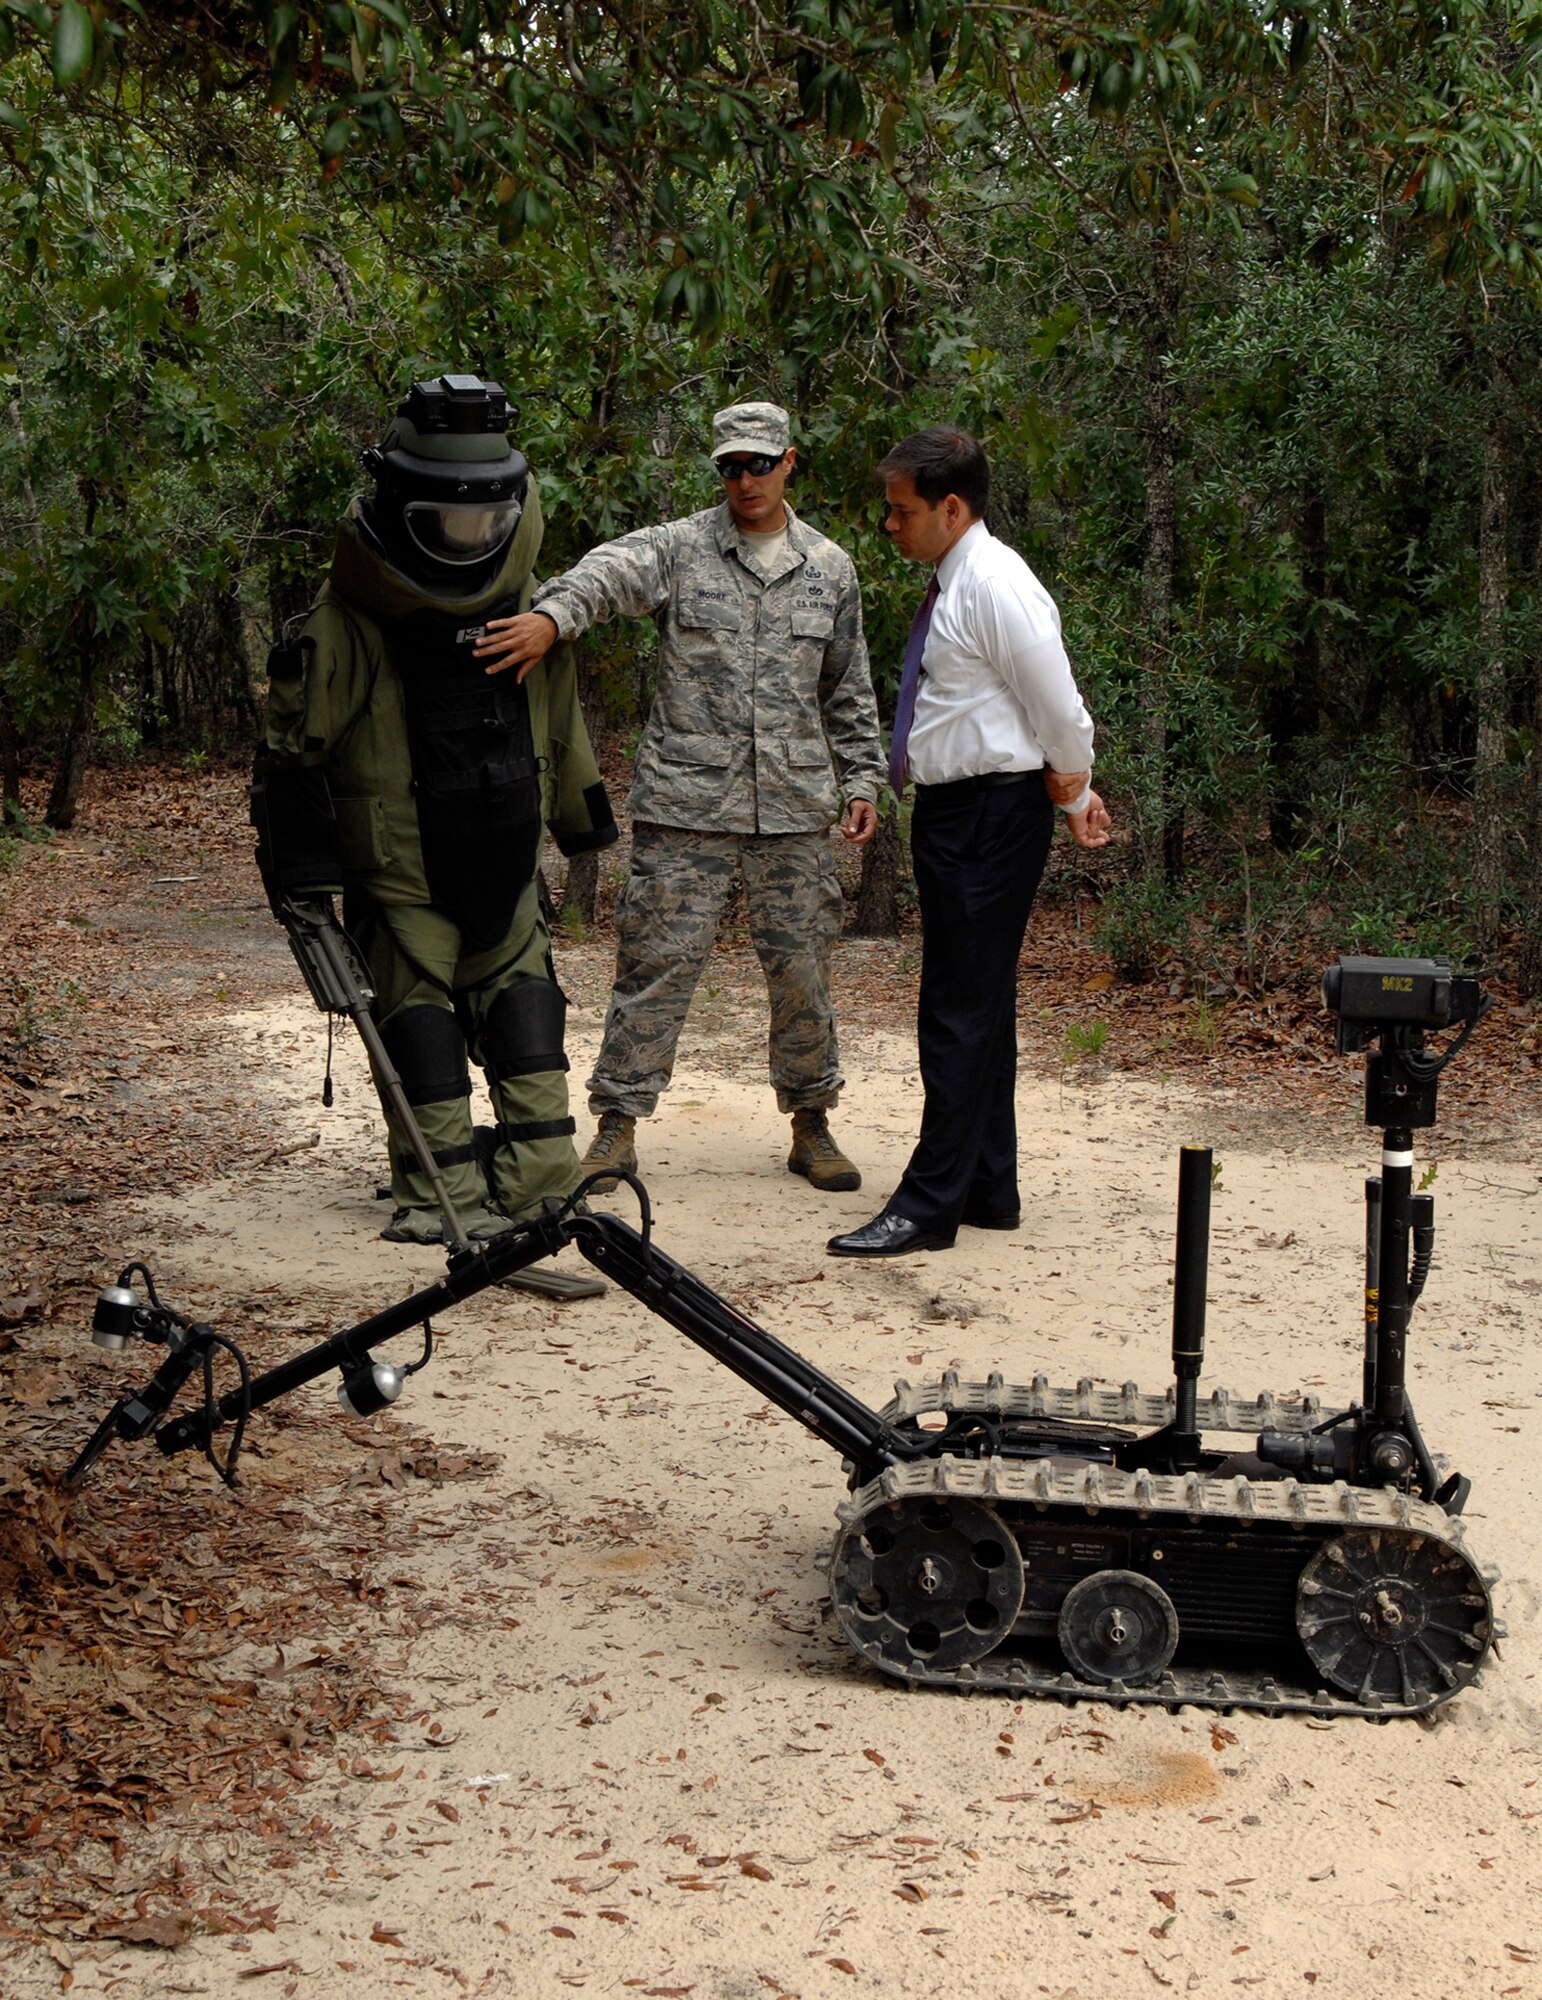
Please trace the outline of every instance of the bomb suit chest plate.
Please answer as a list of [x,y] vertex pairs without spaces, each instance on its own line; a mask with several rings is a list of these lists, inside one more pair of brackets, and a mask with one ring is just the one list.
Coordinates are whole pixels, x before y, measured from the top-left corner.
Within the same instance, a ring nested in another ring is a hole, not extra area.
[[534,744],[528,695],[512,672],[489,675],[472,650],[489,620],[517,614],[519,602],[511,594],[478,614],[426,608],[396,622],[389,633],[392,656],[403,686],[416,801],[428,886],[433,902],[457,920],[471,949],[490,949],[506,932],[520,891],[535,873],[541,828],[539,763]]

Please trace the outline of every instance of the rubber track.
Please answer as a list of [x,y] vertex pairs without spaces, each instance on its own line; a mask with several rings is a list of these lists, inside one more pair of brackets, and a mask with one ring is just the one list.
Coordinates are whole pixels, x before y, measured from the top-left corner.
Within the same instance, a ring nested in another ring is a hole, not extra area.
[[[953,1496],[1002,1505],[1006,1526],[1020,1507],[1078,1511],[1088,1520],[1104,1513],[1232,1522],[1276,1521],[1331,1532],[1335,1527],[1394,1528],[1425,1534],[1463,1555],[1485,1596],[1499,1572],[1476,1565],[1466,1547],[1462,1521],[1399,1491],[1300,1482],[1122,1472],[1104,1465],[945,1456],[889,1468],[837,1508],[843,1537],[867,1517],[896,1500]],[[996,1666],[990,1656],[949,1673],[917,1665],[902,1673],[867,1652],[841,1623],[847,1640],[879,1670],[913,1685],[1108,1704],[1292,1713],[1384,1720],[1426,1714],[1477,1683],[1487,1646],[1466,1680],[1417,1704],[1355,1699],[1329,1688],[1297,1686],[1260,1671],[1225,1674],[1201,1669],[1170,1669],[1151,1685],[1087,1683],[1069,1672],[1005,1654]],[[1489,1640],[1504,1637],[1489,1608]],[[834,1544],[822,1561],[833,1575]],[[978,1408],[971,1400],[948,1407]],[[1101,1409],[1082,1413],[1101,1421]]]

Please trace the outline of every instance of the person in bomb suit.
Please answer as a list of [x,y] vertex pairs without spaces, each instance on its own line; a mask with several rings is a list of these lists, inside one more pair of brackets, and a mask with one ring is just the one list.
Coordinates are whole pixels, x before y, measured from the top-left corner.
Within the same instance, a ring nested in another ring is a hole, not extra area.
[[[528,608],[543,531],[539,495],[523,456],[509,444],[503,389],[468,375],[413,384],[379,447],[363,454],[376,490],[352,501],[339,527],[331,571],[296,643],[274,649],[266,734],[252,788],[259,860],[271,899],[344,896],[344,923],[364,956],[376,996],[371,1012],[468,1237],[482,1241],[573,1191],[581,1178],[567,1096],[563,998],[535,884],[543,821],[566,856],[615,841],[618,833],[581,716],[572,648],[560,647],[526,679],[490,678],[472,651],[488,620]],[[432,1186],[384,1096],[394,1214],[381,1235],[390,1241],[440,1242],[443,1224]],[[472,1133],[468,1052],[486,1072],[497,1125],[491,1152]],[[543,1291],[593,1292],[595,1281],[529,1273]]]

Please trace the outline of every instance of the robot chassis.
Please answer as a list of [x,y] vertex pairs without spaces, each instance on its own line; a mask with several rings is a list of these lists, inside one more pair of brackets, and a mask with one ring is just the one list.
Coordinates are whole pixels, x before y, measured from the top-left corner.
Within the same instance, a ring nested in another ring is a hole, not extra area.
[[[342,1407],[364,1417],[386,1407],[433,1352],[433,1317],[568,1246],[839,1453],[850,1484],[825,1563],[833,1618],[862,1659],[908,1685],[1159,1706],[1387,1718],[1426,1714],[1472,1683],[1498,1637],[1489,1588],[1498,1575],[1469,1554],[1460,1517],[1470,1484],[1430,1455],[1404,1380],[1407,1323],[1432,1261],[1433,1197],[1412,1192],[1413,1129],[1434,1124],[1437,1075],[1493,1002],[1443,960],[1343,957],[1323,978],[1341,1052],[1367,1049],[1366,1123],[1384,1130],[1382,1176],[1366,1181],[1365,1343],[1361,1400],[1326,1412],[1315,1397],[1200,1395],[1212,1166],[1208,1148],[1184,1147],[1180,1160],[1172,1344],[1174,1383],[1163,1394],[1004,1380],[897,1383],[894,1400],[876,1413],[654,1246],[647,1192],[633,1176],[642,1229],[571,1199],[479,1246],[465,1241],[425,1144],[418,1157],[440,1190],[451,1254],[441,1280],[255,1377],[233,1342],[161,1303],[145,1265],[133,1263],[98,1298],[92,1338],[111,1351],[140,1339],[168,1350],[152,1379],[114,1404],[65,1476],[76,1485],[111,1440],[152,1437],[162,1455],[198,1447],[229,1482],[250,1413],[336,1368]],[[317,1004],[353,1019],[410,1132],[414,1122],[369,1015],[364,969],[328,909],[280,911]],[[419,1327],[423,1354],[405,1367],[376,1359],[375,1349]],[[240,1385],[217,1396],[212,1363],[221,1349],[236,1361]],[[202,1372],[203,1403],[171,1413],[194,1371]],[[1438,1055],[1423,1043],[1430,1029],[1460,1031]],[[213,1441],[231,1426],[223,1463]]]

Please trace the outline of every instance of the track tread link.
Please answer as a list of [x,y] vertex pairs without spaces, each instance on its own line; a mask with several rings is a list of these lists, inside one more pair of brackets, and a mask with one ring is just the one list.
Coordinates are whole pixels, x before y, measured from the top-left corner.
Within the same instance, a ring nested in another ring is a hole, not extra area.
[[[1103,1513],[1248,1523],[1274,1522],[1307,1529],[1386,1528],[1423,1534],[1461,1554],[1485,1600],[1487,1640],[1505,1636],[1493,1618],[1489,1587],[1499,1574],[1472,1561],[1461,1520],[1402,1491],[1333,1484],[1119,1470],[1104,1464],[945,1455],[889,1467],[836,1507],[841,1530],[823,1562],[835,1584],[838,1547],[864,1520],[895,1501],[952,1496],[1036,1511],[1076,1510],[1088,1519]],[[1169,1667],[1151,1685],[1100,1684],[1012,1653],[940,1672],[917,1663],[896,1676],[910,1685],[1174,1709],[1187,1707],[1381,1719],[1427,1715],[1454,1695],[1478,1684],[1488,1645],[1470,1674],[1456,1686],[1411,1704],[1371,1696],[1363,1700],[1256,1672]],[[936,1386],[916,1388],[901,1380],[885,1415],[897,1421],[934,1411],[1140,1424],[1170,1419],[1171,1398],[1143,1395],[1131,1383],[1116,1391],[1098,1391],[1085,1378],[1075,1390],[1053,1389],[1039,1376],[1029,1388],[1009,1385],[995,1372],[983,1383],[965,1383],[950,1369]],[[1198,1407],[1202,1430],[1311,1429],[1324,1420],[1316,1398],[1238,1400],[1219,1390]],[[896,1670],[872,1656],[833,1601],[831,1612],[856,1650],[885,1673]]]

